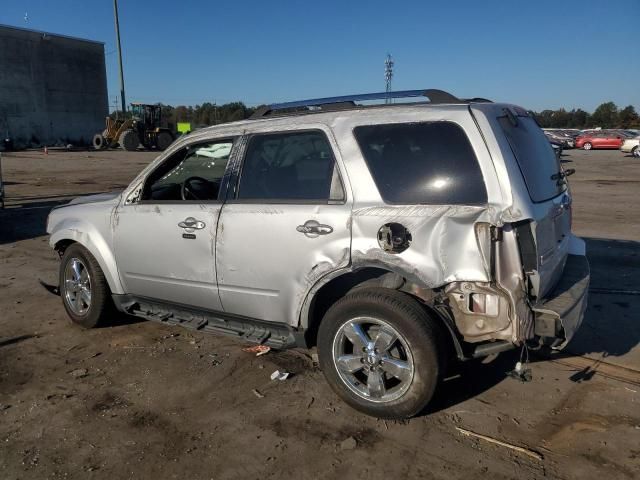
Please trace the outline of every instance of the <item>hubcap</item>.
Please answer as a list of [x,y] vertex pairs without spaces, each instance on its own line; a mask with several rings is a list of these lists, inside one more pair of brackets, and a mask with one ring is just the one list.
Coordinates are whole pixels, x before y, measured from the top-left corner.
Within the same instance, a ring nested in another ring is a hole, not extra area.
[[385,321],[369,317],[357,317],[346,322],[339,330],[334,338],[333,347],[333,361],[341,379],[351,391],[357,395],[370,401],[381,403],[393,401],[405,394],[412,382],[414,374],[414,364],[412,355],[407,342],[398,331]]
[[91,283],[89,273],[83,262],[77,258],[73,258],[67,263],[64,274],[64,297],[67,304],[72,311],[78,315],[84,315],[89,310],[91,303]]

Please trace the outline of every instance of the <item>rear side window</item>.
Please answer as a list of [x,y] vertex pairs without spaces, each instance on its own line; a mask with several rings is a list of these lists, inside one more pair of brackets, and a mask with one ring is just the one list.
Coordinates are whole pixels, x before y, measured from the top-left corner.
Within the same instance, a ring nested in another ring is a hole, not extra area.
[[563,192],[566,188],[564,182],[558,180],[557,174],[561,171],[559,161],[548,140],[533,118],[528,116],[512,117],[518,120],[515,126],[508,116],[498,118],[500,124],[518,164],[531,198],[535,202],[540,202],[548,200]]
[[476,156],[466,135],[461,127],[451,122],[432,122],[430,123],[412,123],[362,126],[354,128],[354,134],[378,189],[385,202],[392,204],[463,204],[468,205],[483,204],[487,202],[486,189]]
[[253,200],[283,200],[292,201],[299,200],[316,201],[343,200],[344,194],[335,167],[334,157],[329,143],[324,133],[319,131],[306,131],[274,134],[255,135],[250,139],[241,173],[238,195],[238,199]]

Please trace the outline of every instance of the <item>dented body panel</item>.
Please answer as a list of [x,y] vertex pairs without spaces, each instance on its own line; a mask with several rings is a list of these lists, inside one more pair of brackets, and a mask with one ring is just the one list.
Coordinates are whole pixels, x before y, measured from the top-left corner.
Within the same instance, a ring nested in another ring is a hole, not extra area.
[[52,209],[47,220],[47,232],[50,236],[49,241],[50,246],[54,248],[67,242],[78,242],[87,248],[96,259],[104,273],[111,290],[114,294],[122,294],[127,293],[120,281],[117,263],[114,254],[112,228],[114,213],[120,201],[120,191],[112,194],[103,194],[84,197],[73,200],[66,206]]
[[[253,204],[229,204],[224,207],[220,222],[217,244],[217,266],[220,297],[225,311],[273,322],[284,322],[296,328],[299,323],[299,310],[308,291],[324,276],[350,264],[351,229],[349,223],[350,205],[278,205],[260,206]],[[333,228],[332,234],[313,236],[298,232],[296,228],[311,219]]]

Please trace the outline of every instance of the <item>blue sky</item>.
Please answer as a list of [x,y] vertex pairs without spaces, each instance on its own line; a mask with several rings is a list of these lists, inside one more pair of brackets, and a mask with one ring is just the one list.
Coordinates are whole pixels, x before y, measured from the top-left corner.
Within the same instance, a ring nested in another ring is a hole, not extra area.
[[[462,97],[478,96],[516,103],[535,110],[563,107],[592,110],[602,102],[612,100],[621,107],[631,104],[640,110],[640,39],[638,35],[640,0],[506,0],[417,2],[341,1],[269,1],[119,0],[127,101],[160,102],[174,105],[241,100],[253,104],[384,90],[384,57],[390,51],[396,63],[393,89],[440,88]],[[98,40],[105,42],[110,104],[119,93],[112,0],[1,0],[0,23]]]

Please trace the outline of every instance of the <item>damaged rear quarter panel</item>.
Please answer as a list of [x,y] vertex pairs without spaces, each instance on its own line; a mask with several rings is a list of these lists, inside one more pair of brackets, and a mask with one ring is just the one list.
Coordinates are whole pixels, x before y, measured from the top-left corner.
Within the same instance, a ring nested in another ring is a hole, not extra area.
[[[384,267],[402,274],[428,288],[433,288],[458,280],[485,282],[489,280],[489,273],[479,249],[474,229],[476,222],[499,224],[498,213],[504,204],[504,195],[499,183],[493,162],[479,129],[467,106],[461,105],[450,105],[437,110],[426,109],[418,106],[400,111],[364,111],[343,116],[338,115],[332,125],[339,144],[349,177],[358,181],[351,181],[355,199],[353,213],[352,259],[354,267],[370,265]],[[381,197],[352,131],[358,126],[414,122],[434,122],[445,121],[457,124],[465,131],[477,159],[487,191],[487,204],[478,206],[452,205],[387,205]],[[388,253],[381,249],[377,239],[379,228],[388,223],[398,223],[406,227],[412,238],[410,247],[401,253]]]
[[[486,282],[490,279],[479,251],[474,229],[475,223],[489,221],[486,207],[458,206],[385,206],[360,208],[353,211],[353,232],[352,255],[354,267],[372,265],[376,265],[389,268],[428,288],[434,288],[458,280]],[[381,250],[377,240],[377,232],[385,223],[398,223],[406,227],[412,237],[411,246],[402,253],[391,253]]]

